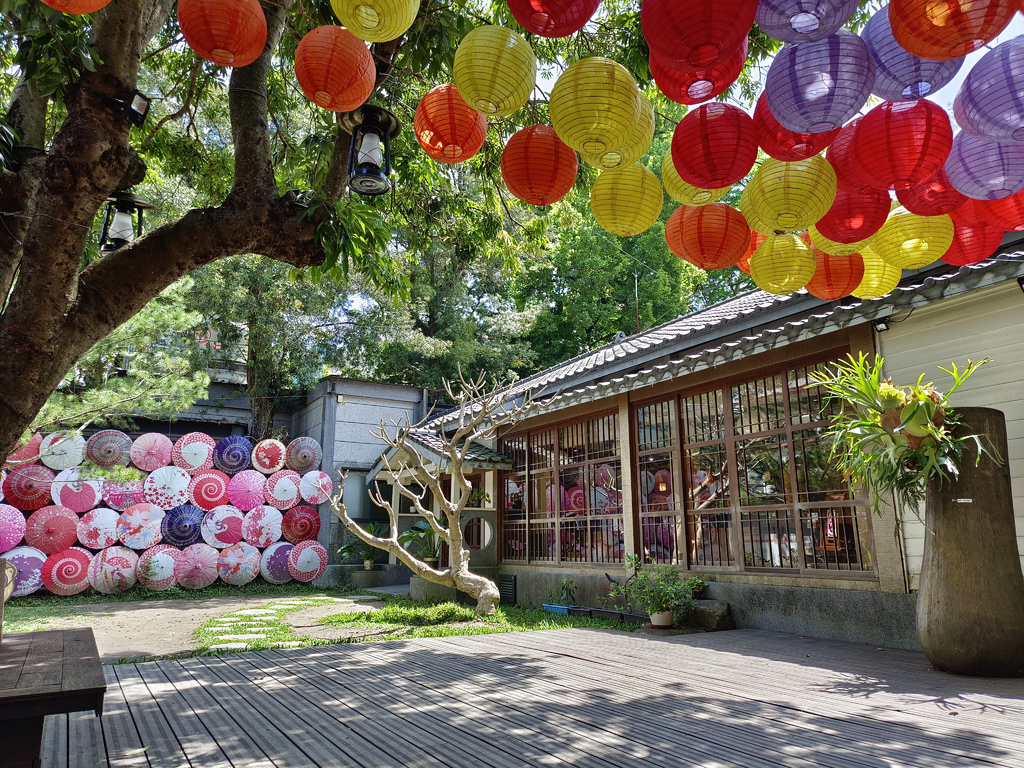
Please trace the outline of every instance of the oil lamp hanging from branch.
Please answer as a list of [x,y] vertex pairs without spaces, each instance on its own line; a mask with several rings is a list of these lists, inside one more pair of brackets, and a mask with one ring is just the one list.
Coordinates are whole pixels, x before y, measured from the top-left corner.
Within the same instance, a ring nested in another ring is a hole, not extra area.
[[342,116],[340,121],[342,128],[350,132],[351,138],[348,165],[349,184],[351,189],[363,196],[377,196],[385,194],[392,188],[388,177],[391,170],[390,141],[401,131],[401,124],[392,112],[374,105],[367,104]]
[[[107,198],[107,204],[100,236],[100,254],[106,255],[115,251],[142,235],[143,229],[143,211],[155,209],[154,205],[145,198],[123,191],[117,191]],[[138,214],[134,220],[133,214]]]

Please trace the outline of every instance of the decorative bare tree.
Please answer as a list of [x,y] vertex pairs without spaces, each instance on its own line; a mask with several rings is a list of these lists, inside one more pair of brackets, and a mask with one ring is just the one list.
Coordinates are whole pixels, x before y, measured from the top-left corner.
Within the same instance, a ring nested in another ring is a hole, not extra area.
[[[483,375],[474,380],[467,380],[460,372],[458,382],[445,381],[445,392],[459,407],[444,418],[444,425],[455,430],[447,435],[443,427],[430,433],[448,460],[448,465],[427,465],[418,451],[407,443],[410,436],[425,427],[432,414],[413,425],[408,419],[403,423],[391,422],[396,429],[393,438],[383,423],[370,433],[395,451],[391,459],[385,453],[385,469],[398,493],[411,501],[416,512],[425,519],[436,536],[449,545],[449,567],[442,569],[431,567],[404,548],[398,541],[398,519],[394,503],[384,499],[376,487],[368,493],[374,503],[387,510],[390,520],[390,529],[388,538],[374,536],[349,517],[342,501],[346,475],[342,475],[337,495],[331,500],[332,510],[351,533],[366,543],[392,554],[411,568],[414,574],[432,582],[460,590],[477,599],[476,614],[493,615],[499,600],[499,592],[495,583],[488,578],[469,572],[470,553],[464,543],[460,517],[469,500],[471,485],[466,477],[464,466],[474,443],[494,436],[501,427],[518,421],[537,405],[528,397],[518,403],[508,403],[508,388],[504,382],[488,386]],[[428,491],[439,502],[440,514],[436,514],[429,508]],[[405,485],[411,477],[413,486]]]

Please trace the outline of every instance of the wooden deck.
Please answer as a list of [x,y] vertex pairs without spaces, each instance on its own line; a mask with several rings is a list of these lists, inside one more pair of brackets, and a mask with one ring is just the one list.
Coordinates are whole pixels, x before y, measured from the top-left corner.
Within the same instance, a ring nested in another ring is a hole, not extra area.
[[728,768],[955,768],[961,766],[1024,768],[1024,681],[952,677],[932,670],[920,654],[747,630],[660,638],[597,630],[552,631],[329,646],[106,667],[108,687],[103,720],[84,714],[47,718],[43,766],[235,766],[259,768],[431,766],[501,768],[528,766],[659,767]]

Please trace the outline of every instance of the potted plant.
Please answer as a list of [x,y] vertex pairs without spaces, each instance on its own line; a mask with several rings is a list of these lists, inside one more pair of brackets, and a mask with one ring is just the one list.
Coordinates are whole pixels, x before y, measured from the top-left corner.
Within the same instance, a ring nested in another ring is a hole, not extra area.
[[543,609],[549,612],[566,615],[570,614],[570,609],[575,608],[576,583],[567,577],[563,576],[558,591],[549,590],[548,595],[549,602],[542,604]]
[[685,588],[690,590],[691,594],[694,599],[703,599],[705,595],[708,583],[699,576],[688,576],[684,581]]
[[[650,621],[653,628],[671,628],[677,613],[691,610],[695,605],[690,580],[684,580],[674,566],[666,564],[646,564],[639,555],[626,555],[626,565],[635,571],[624,584],[613,583],[608,591],[611,598],[622,597],[628,607],[645,611],[650,615]],[[629,621],[628,613],[624,618]]]
[[488,508],[491,502],[490,496],[485,490],[478,488],[470,492],[467,503],[467,507],[472,508]]
[[[354,556],[361,559],[365,570],[369,571],[374,569],[376,558],[380,550],[352,536],[338,551],[339,559],[346,560]],[[377,522],[370,522],[363,526],[370,534],[379,537],[388,536],[389,528],[386,524]]]
[[[441,554],[443,540],[430,526],[426,520],[419,520],[409,529],[398,536],[398,541],[404,548],[417,555],[427,565],[433,568],[437,568]],[[443,519],[439,518],[439,522],[444,523]],[[415,547],[415,551],[411,550],[410,546]]]

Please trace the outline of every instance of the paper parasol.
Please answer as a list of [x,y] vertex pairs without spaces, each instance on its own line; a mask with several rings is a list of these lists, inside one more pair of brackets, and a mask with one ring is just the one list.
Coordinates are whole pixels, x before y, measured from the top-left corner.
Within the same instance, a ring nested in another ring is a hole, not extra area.
[[239,586],[250,582],[260,573],[261,557],[260,552],[250,544],[243,542],[221,551],[218,560],[218,572],[221,579],[228,584]]
[[133,443],[129,436],[118,430],[109,429],[99,431],[90,437],[86,446],[86,457],[96,465],[105,468],[110,468],[127,466],[131,460],[130,451]]
[[326,549],[317,541],[304,541],[294,546],[288,558],[288,565],[289,571],[293,578],[301,582],[311,582],[323,575],[326,569],[328,561],[328,555]]
[[7,475],[7,471],[0,468],[0,501],[1,503],[4,499],[2,487],[3,487],[3,483],[6,479]]
[[42,581],[47,590],[57,595],[68,596],[80,593],[90,586],[88,574],[93,555],[86,550],[78,547],[72,547],[63,551],[49,556],[42,567]]
[[264,490],[266,483],[266,479],[260,472],[253,470],[243,470],[231,478],[228,485],[228,497],[232,505],[243,511],[248,511],[264,504]]
[[207,544],[218,549],[222,549],[240,543],[242,539],[243,512],[232,506],[226,505],[218,507],[206,514],[201,527],[202,537]]
[[78,521],[77,532],[79,541],[90,549],[98,550],[118,544],[117,525],[120,515],[116,510],[101,507],[88,512]]
[[104,499],[110,508],[122,512],[134,505],[144,502],[144,490],[142,481],[134,480],[124,483],[104,482]]
[[197,473],[192,479],[189,486],[189,495],[192,502],[205,511],[210,511],[219,506],[227,505],[229,501],[227,493],[229,478],[224,472],[216,469],[210,469]]
[[205,514],[199,507],[189,504],[173,507],[164,517],[161,522],[162,541],[177,548],[183,548],[199,542],[201,538],[201,525]]
[[281,539],[283,515],[277,508],[270,506],[261,506],[247,513],[243,522],[242,531],[244,540],[257,547],[265,547]]
[[128,547],[139,550],[147,549],[160,543],[162,535],[161,524],[165,513],[160,507],[148,502],[144,502],[132,506],[120,515],[117,525],[117,531],[119,540]]
[[40,458],[46,466],[59,471],[72,468],[81,464],[85,456],[86,440],[78,434],[70,436],[58,433],[54,433],[44,437],[40,449]]
[[284,514],[282,526],[282,534],[285,539],[293,544],[297,544],[303,541],[314,539],[318,536],[321,524],[319,513],[313,508],[306,506],[296,506]]
[[225,473],[232,474],[249,468],[253,446],[247,438],[235,435],[224,438],[217,443],[214,452],[214,466]]
[[265,580],[272,584],[282,584],[290,581],[292,577],[288,567],[288,559],[294,545],[288,542],[277,542],[266,548],[263,553],[260,565],[260,573]]
[[46,554],[38,549],[30,546],[20,546],[4,554],[3,557],[14,564],[17,569],[12,596],[17,597],[26,596],[42,588],[43,584],[41,570],[47,558]]
[[173,546],[163,544],[159,544],[148,549],[139,556],[136,573],[139,582],[149,589],[156,591],[164,591],[173,587],[176,583],[175,571],[177,563],[181,556],[181,551]]
[[318,468],[322,459],[322,450],[320,444],[314,439],[310,437],[300,437],[291,441],[286,448],[286,463],[289,468],[297,472],[302,473]]
[[37,464],[15,467],[9,473],[3,484],[3,491],[6,502],[24,511],[31,511],[47,505],[50,501],[50,487],[55,474],[47,468]]
[[268,478],[264,494],[267,503],[281,510],[289,509],[299,503],[300,498],[299,486],[301,479],[297,472],[290,470],[282,470],[275,473]]
[[138,555],[130,549],[122,546],[114,546],[102,550],[94,556],[89,568],[89,581],[93,588],[104,594],[116,594],[126,590],[135,584]]
[[577,512],[581,512],[584,511],[585,503],[585,491],[578,486],[574,486],[567,494],[567,509]]
[[199,432],[192,432],[184,435],[175,442],[172,449],[172,460],[174,465],[186,471],[191,475],[213,467],[213,454],[217,442],[207,434]]
[[167,466],[158,469],[149,474],[144,483],[144,495],[146,501],[166,510],[188,503],[189,499],[188,491],[191,480],[190,475],[182,468]]
[[17,466],[23,466],[38,462],[40,455],[40,448],[43,437],[41,433],[36,433],[25,444],[19,444],[18,448],[6,458],[4,466],[7,469],[11,469]]
[[254,469],[264,474],[269,475],[284,468],[285,464],[286,448],[282,442],[275,439],[265,439],[256,444],[252,452],[251,459]]
[[23,513],[13,506],[6,504],[0,504],[0,552],[4,552],[17,546],[25,535],[26,525],[26,520]]
[[32,513],[26,523],[25,541],[27,545],[37,548],[46,554],[51,555],[64,550],[75,544],[77,540],[77,532],[78,516],[70,509],[57,505],[50,505],[39,509]]
[[82,479],[77,468],[60,471],[52,482],[50,492],[54,503],[68,508],[77,513],[83,513],[97,506],[102,500],[104,482],[100,480]]
[[169,465],[171,460],[172,444],[168,437],[159,433],[146,433],[135,440],[130,450],[131,459],[135,466],[142,470],[150,472]]
[[303,499],[310,504],[318,504],[326,502],[333,491],[333,484],[329,476],[324,472],[317,470],[313,470],[301,476],[300,487],[300,493]]
[[189,589],[202,589],[211,585],[218,579],[218,550],[204,543],[197,543],[184,549],[176,562],[174,570],[177,582],[181,587]]

